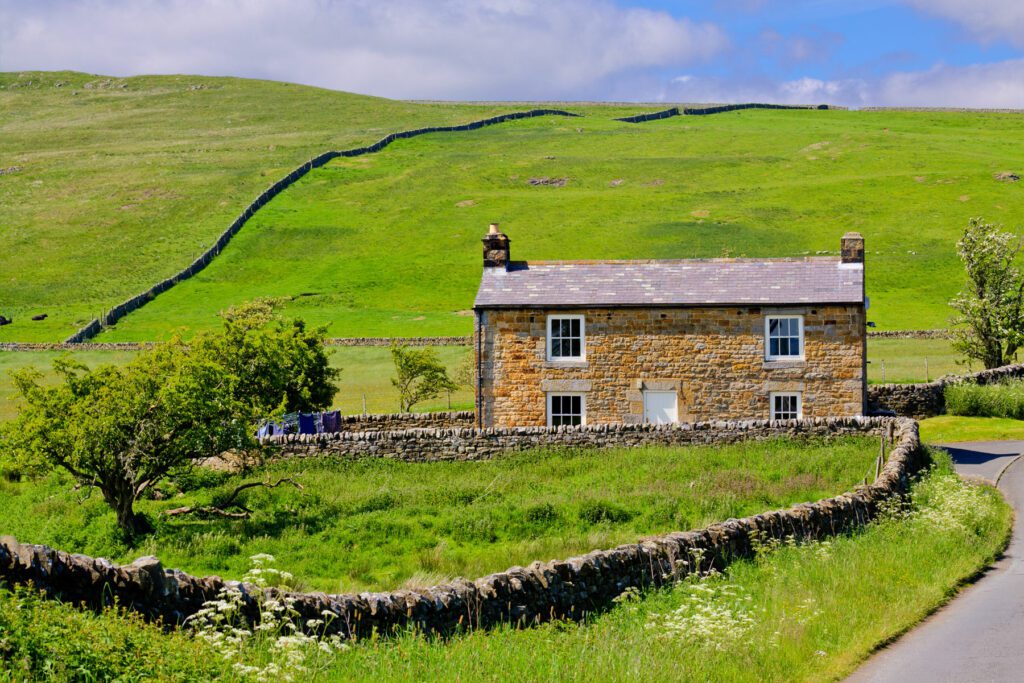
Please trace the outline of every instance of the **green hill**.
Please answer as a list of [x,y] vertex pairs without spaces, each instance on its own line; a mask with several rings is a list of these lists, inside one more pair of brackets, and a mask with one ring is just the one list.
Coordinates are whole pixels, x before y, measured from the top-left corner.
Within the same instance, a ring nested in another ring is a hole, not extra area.
[[[215,324],[215,311],[253,296],[291,296],[290,310],[329,325],[333,336],[466,334],[471,328],[470,307],[479,276],[480,239],[489,221],[501,221],[513,240],[513,258],[655,258],[732,255],[775,256],[837,251],[839,235],[854,228],[867,236],[871,319],[887,329],[942,327],[949,313],[945,302],[960,284],[954,241],[969,216],[981,215],[1014,228],[1024,223],[1024,183],[998,182],[992,175],[1015,167],[1024,155],[1024,118],[1013,114],[934,112],[746,111],[627,125],[611,118],[651,108],[571,105],[585,117],[532,119],[465,133],[436,134],[398,142],[376,155],[335,161],[309,174],[262,209],[209,268],[122,320],[100,340],[165,339],[174,329],[199,329]],[[77,74],[0,75],[2,158],[23,169],[0,177],[0,208],[14,235],[0,284],[0,314],[14,314],[17,323],[0,329],[0,340],[60,339],[100,312],[180,269],[221,231],[257,193],[297,164],[318,152],[361,145],[389,132],[418,126],[462,122],[524,107],[403,103],[278,83],[183,76],[116,80]],[[36,311],[51,314],[42,324],[26,321]]]
[[[61,340],[104,310],[180,270],[213,241],[255,196],[289,170],[322,151],[372,142],[390,132],[413,127],[462,123],[503,111],[508,107],[406,103],[278,82],[192,76],[113,78],[70,72],[0,73],[0,212],[0,229],[3,235],[3,265],[0,269],[0,315],[15,318],[15,324],[0,328],[0,340]],[[43,323],[28,320],[36,313],[49,314]]]

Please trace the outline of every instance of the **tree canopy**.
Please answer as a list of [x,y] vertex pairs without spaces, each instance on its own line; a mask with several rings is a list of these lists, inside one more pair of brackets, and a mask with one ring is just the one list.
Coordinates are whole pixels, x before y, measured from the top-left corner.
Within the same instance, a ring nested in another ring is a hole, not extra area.
[[309,330],[301,320],[286,322],[273,316],[271,302],[257,302],[225,313],[223,330],[187,341],[178,338],[143,352],[125,366],[104,365],[91,369],[66,357],[53,362],[60,381],[54,386],[43,385],[41,373],[31,368],[14,374],[15,387],[25,403],[18,417],[4,428],[3,438],[16,465],[32,473],[59,466],[71,474],[81,486],[98,488],[117,516],[118,524],[131,536],[149,531],[149,523],[134,512],[134,503],[145,490],[177,468],[235,449],[249,449],[255,446],[254,430],[259,420],[283,411],[314,410],[328,407],[336,391],[333,382],[339,373],[330,367],[323,344],[324,328]]

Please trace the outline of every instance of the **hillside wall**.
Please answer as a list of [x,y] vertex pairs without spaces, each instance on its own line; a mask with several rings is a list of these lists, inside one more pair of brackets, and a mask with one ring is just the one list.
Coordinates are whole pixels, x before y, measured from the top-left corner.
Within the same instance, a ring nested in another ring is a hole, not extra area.
[[[927,452],[921,447],[916,423],[908,419],[850,418],[805,421],[800,423],[737,423],[688,431],[720,431],[730,439],[745,431],[755,438],[788,434],[888,434],[895,445],[875,482],[836,497],[717,524],[697,531],[671,533],[565,560],[533,563],[473,580],[460,579],[422,590],[337,595],[292,593],[301,619],[321,619],[325,610],[338,616],[330,622],[329,631],[360,637],[414,627],[426,632],[449,633],[461,628],[485,628],[507,623],[529,625],[557,618],[575,619],[607,607],[627,589],[662,585],[694,571],[721,568],[733,560],[753,555],[751,539],[756,533],[763,539],[820,539],[863,525],[875,516],[883,499],[907,491],[912,475],[928,464]],[[240,587],[245,597],[247,618],[256,618],[258,587],[212,577],[198,578],[176,570],[166,570],[151,556],[122,567],[103,559],[71,554],[39,545],[27,545],[7,536],[0,539],[0,579],[12,584],[30,583],[65,602],[98,608],[116,599],[121,606],[170,625],[180,624],[226,586]],[[575,428],[558,432],[570,441],[570,434],[596,430]],[[279,592],[267,589],[266,596],[279,596]],[[700,567],[692,560],[703,557]]]

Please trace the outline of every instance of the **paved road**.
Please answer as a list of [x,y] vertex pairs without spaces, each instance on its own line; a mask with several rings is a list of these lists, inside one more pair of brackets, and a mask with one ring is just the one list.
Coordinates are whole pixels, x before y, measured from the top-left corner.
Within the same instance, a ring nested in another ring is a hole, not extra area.
[[[967,683],[1024,681],[1024,524],[1016,524],[1006,554],[980,579],[949,604],[895,643],[879,652],[847,680],[854,683],[885,683],[948,682]],[[960,473],[999,482],[999,487],[1018,513],[1024,510],[1024,458],[1015,462],[1016,455],[1024,452],[1024,441],[960,443],[948,446]]]

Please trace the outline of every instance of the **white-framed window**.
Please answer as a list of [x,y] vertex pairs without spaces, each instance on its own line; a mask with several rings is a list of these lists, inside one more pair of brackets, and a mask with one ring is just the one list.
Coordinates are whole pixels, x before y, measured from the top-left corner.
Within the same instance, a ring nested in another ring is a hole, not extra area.
[[774,392],[770,394],[770,403],[771,411],[770,416],[772,420],[779,420],[802,419],[802,401],[800,392]]
[[798,360],[804,358],[804,331],[803,316],[797,315],[778,315],[774,316],[767,316],[765,320],[765,356],[767,360]]
[[569,315],[548,315],[547,320],[547,361],[581,361],[585,359],[585,323],[583,315]]
[[574,425],[584,425],[586,418],[586,410],[585,395],[581,393],[548,393],[547,398],[547,426]]

